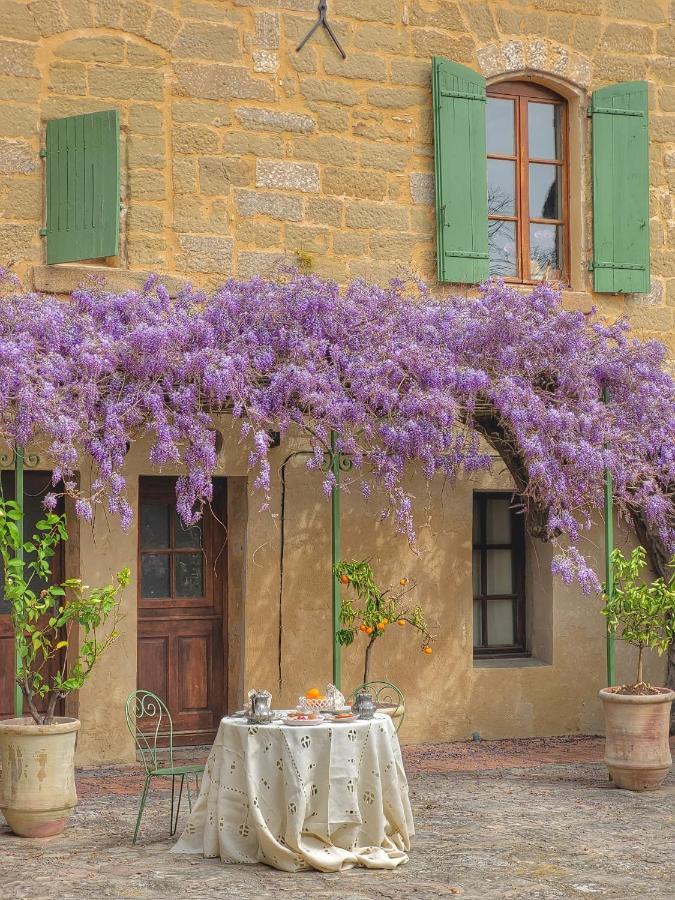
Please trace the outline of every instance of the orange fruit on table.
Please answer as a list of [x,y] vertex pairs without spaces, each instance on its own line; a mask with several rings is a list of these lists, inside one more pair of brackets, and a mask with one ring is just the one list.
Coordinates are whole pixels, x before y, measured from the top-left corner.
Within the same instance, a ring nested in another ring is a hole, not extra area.
[[397,624],[400,626],[405,626],[406,622],[407,621],[403,618],[399,618]]
[[431,646],[426,646],[422,648],[424,653],[428,654],[432,654],[433,650]]
[[315,688],[310,688],[306,693],[305,698],[313,700],[320,699],[322,695],[320,691]]

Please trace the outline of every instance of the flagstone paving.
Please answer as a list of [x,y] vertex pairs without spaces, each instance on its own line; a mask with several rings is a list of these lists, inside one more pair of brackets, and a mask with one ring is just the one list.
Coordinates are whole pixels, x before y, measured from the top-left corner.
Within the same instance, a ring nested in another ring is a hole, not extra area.
[[417,830],[409,865],[389,873],[355,870],[339,874],[308,872],[291,875],[260,866],[222,866],[219,861],[168,854],[169,797],[158,789],[147,806],[140,843],[133,848],[131,839],[142,778],[139,768],[130,766],[81,771],[78,780],[80,803],[64,836],[39,842],[17,838],[0,825],[0,897],[4,900],[95,900],[107,898],[215,898],[318,898],[322,900],[399,900],[461,896],[467,900],[514,898],[537,900],[590,896],[621,898],[675,898],[675,779],[671,776],[662,790],[649,794],[633,794],[612,788],[601,761],[602,742],[594,737],[452,744],[404,748]]

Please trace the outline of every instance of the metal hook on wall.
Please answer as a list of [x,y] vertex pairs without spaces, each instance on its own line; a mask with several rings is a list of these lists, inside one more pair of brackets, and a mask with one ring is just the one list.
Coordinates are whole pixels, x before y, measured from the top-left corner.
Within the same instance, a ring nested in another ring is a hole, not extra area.
[[300,51],[320,27],[324,28],[340,53],[343,59],[346,59],[346,54],[327,20],[327,0],[320,0],[318,8],[319,16],[318,20],[296,49],[296,53]]

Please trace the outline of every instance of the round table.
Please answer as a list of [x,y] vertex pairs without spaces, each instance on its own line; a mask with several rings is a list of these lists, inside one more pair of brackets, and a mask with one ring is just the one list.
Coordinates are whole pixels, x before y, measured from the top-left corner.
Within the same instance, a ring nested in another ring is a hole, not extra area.
[[358,865],[374,868],[392,868],[406,861],[414,828],[398,738],[391,717],[377,713],[374,719],[340,723],[326,721],[316,725],[288,726],[279,721],[263,726],[249,725],[243,718],[223,718],[206,766],[200,793],[187,825],[173,852],[201,853],[206,857],[220,857],[226,863],[264,863],[287,872],[310,868],[331,872]]

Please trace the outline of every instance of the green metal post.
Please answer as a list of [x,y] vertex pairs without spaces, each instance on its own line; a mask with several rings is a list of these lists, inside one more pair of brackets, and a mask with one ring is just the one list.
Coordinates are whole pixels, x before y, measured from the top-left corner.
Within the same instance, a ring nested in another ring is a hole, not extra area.
[[339,626],[340,602],[340,582],[335,573],[335,567],[340,560],[340,495],[339,491],[340,473],[340,455],[336,450],[336,437],[335,432],[331,431],[331,467],[335,482],[331,494],[331,508],[332,520],[331,539],[332,561],[332,626],[333,646],[332,669],[332,683],[340,690],[341,672],[341,649],[337,637]]
[[[613,571],[611,556],[614,547],[613,532],[613,481],[611,471],[606,468],[604,475],[604,509],[605,531],[605,584],[607,596],[611,596],[614,590]],[[607,686],[614,686],[616,682],[615,637],[608,629],[606,643]],[[607,386],[603,390],[603,399],[604,403],[609,403],[609,392]]]
[[[15,447],[15,499],[21,508],[22,513],[24,508],[24,447]],[[17,558],[23,560],[24,524],[23,515],[16,523],[18,534],[18,543]],[[15,683],[15,717],[20,718],[23,714],[23,696],[19,685]],[[15,671],[18,672],[21,662],[17,652],[15,665],[16,667]]]

